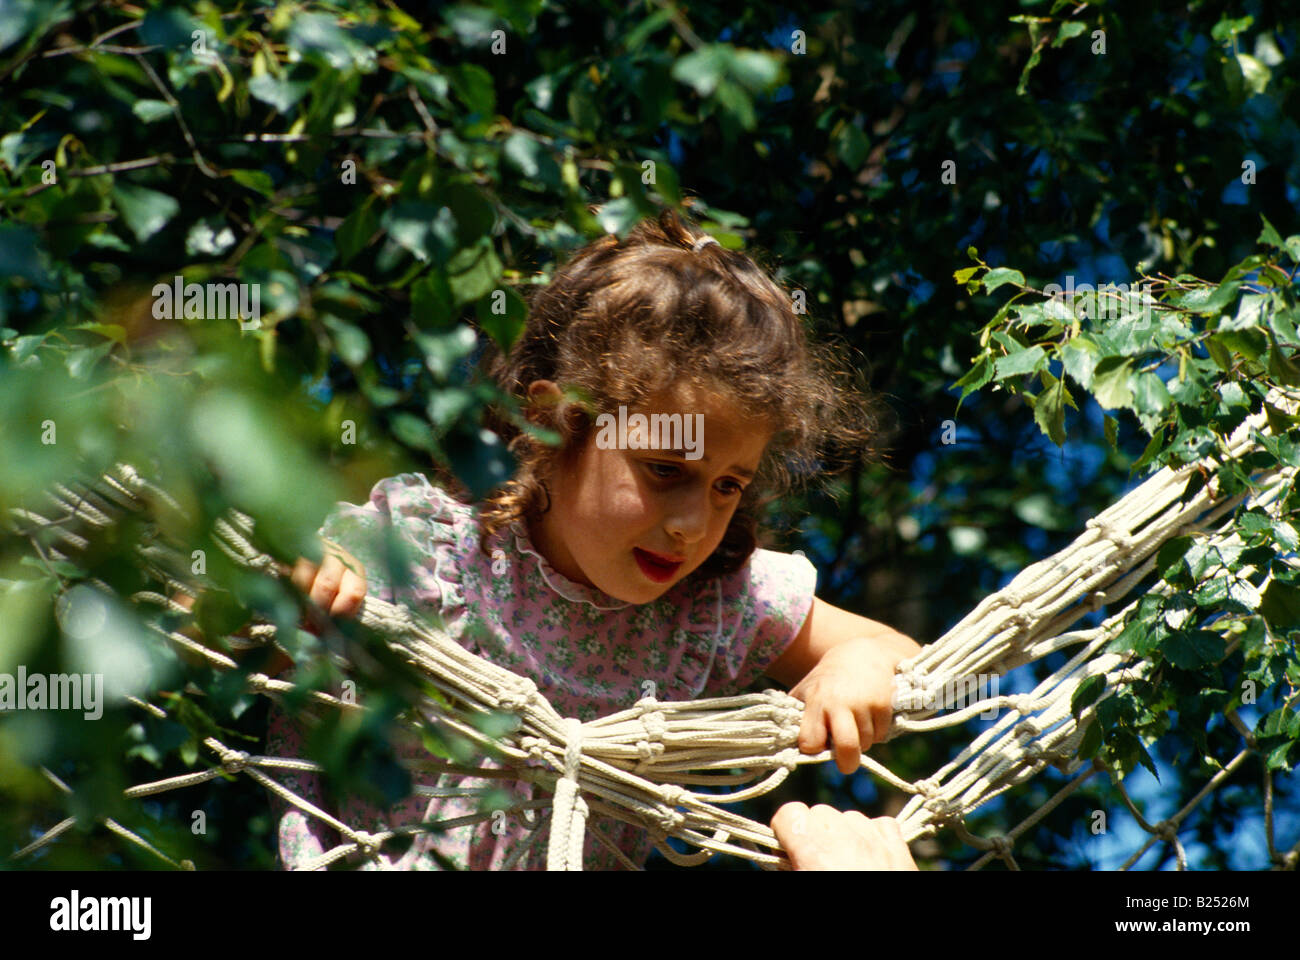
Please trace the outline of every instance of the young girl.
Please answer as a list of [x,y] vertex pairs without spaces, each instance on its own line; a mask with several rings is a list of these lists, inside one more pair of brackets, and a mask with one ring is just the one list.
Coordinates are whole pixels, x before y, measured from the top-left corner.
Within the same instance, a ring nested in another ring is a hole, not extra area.
[[[588,721],[629,707],[645,695],[647,680],[661,701],[735,695],[766,673],[807,704],[798,745],[812,754],[832,743],[839,770],[850,774],[864,751],[889,731],[894,665],[920,649],[911,639],[875,621],[841,610],[814,597],[816,571],[804,557],[757,548],[757,509],[802,477],[829,471],[828,453],[860,452],[875,426],[870,409],[830,351],[810,346],[790,298],[754,262],[686,226],[670,211],[633,229],[625,241],[607,236],[582,248],[531,300],[527,326],[508,355],[493,355],[487,369],[499,385],[523,401],[530,421],[560,433],[562,445],[549,447],[508,424],[498,424],[519,465],[513,480],[483,504],[466,503],[413,472],[377,482],[366,505],[339,504],[319,532],[329,546],[320,568],[300,559],[293,579],[320,607],[337,616],[355,613],[365,592],[441,619],[449,635],[476,654],[533,680],[561,715]],[[547,828],[525,854],[510,858],[532,834],[517,815],[422,835],[401,857],[379,854],[366,867],[434,870],[440,856],[468,869],[544,869]],[[412,799],[386,812],[350,801],[335,816],[369,832],[478,813],[475,798]],[[616,868],[620,861],[592,835],[599,830],[639,866],[653,847],[647,830],[592,815],[583,850],[586,869]],[[322,822],[280,804],[280,858],[291,869],[341,842]],[[267,741],[269,753],[302,756],[297,728],[277,712]],[[413,561],[408,579],[390,576],[380,534],[393,530]],[[431,774],[424,782],[444,788],[488,786],[485,779]],[[322,805],[316,776],[288,777],[290,789]],[[701,439],[663,427],[674,422],[703,427]],[[531,785],[512,788],[513,801],[533,798]],[[661,430],[630,429],[640,413]]]

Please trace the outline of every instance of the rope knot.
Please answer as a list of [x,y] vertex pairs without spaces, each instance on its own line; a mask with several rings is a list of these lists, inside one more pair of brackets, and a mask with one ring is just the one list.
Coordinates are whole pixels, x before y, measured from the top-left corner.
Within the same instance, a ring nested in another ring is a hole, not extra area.
[[246,679],[246,683],[250,691],[257,693],[265,692],[268,688],[269,678],[267,674],[261,673],[250,673]]
[[667,731],[667,724],[665,714],[661,711],[654,711],[643,714],[640,719],[648,740],[660,743]]
[[1026,718],[1016,726],[1016,735],[1021,738],[1027,738],[1031,739],[1038,736],[1042,731],[1037,722],[1032,718]]
[[545,763],[545,746],[549,745],[546,740],[532,736],[523,736],[519,743],[519,748],[527,753],[530,759],[535,760],[541,763]]
[[380,849],[381,845],[377,838],[373,835],[365,831],[354,831],[354,841],[357,845],[359,851],[365,856],[369,858],[375,856]]
[[945,798],[937,796],[931,796],[926,799],[923,804],[924,808],[931,811],[934,815],[935,820],[946,820],[951,817],[953,808],[949,801]]
[[229,750],[222,754],[222,768],[226,773],[237,774],[243,771],[247,766],[249,759],[249,755],[245,752],[233,750]]
[[676,784],[661,784],[658,789],[664,803],[671,807],[675,807],[680,804],[686,799],[688,791]]
[[526,677],[519,677],[514,690],[507,689],[499,695],[498,702],[500,709],[507,712],[515,712],[526,708],[532,704],[538,691],[536,684],[530,679]]
[[918,792],[924,797],[928,799],[939,798],[940,787],[933,779],[928,778],[916,781],[915,786]]
[[1003,835],[997,835],[989,838],[991,849],[998,857],[1005,858],[1010,854],[1013,846],[1013,842],[1010,837]]
[[[654,757],[662,755],[665,746],[659,742],[653,742],[645,740],[641,740],[636,743],[639,759],[644,763],[653,759]],[[640,764],[637,769],[641,769]]]
[[1127,554],[1132,550],[1135,541],[1122,529],[1109,521],[1094,517],[1087,521],[1086,526],[1097,531],[1100,539],[1108,540],[1122,553]]
[[784,766],[787,771],[794,772],[797,767],[801,753],[797,748],[791,747],[783,750],[776,754],[774,758],[777,764]]
[[685,822],[685,816],[673,809],[666,806],[657,811],[656,823],[666,834],[670,834]]
[[1152,832],[1166,842],[1173,843],[1176,838],[1177,832],[1177,826],[1170,821],[1163,820],[1155,825]]
[[1022,606],[1025,601],[1025,597],[1018,588],[1007,587],[1003,592],[1002,597],[1004,604],[1012,608],[1018,608]]

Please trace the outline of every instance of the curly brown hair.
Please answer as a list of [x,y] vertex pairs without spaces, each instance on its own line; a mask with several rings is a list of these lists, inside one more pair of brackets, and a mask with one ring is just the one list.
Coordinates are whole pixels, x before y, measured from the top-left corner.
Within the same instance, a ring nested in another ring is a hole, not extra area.
[[[589,439],[597,412],[639,405],[668,385],[683,384],[722,394],[747,413],[765,418],[775,431],[717,549],[693,575],[708,578],[738,570],[758,545],[760,507],[813,476],[826,477],[858,459],[875,456],[881,406],[835,346],[811,344],[791,298],[751,257],[710,242],[696,251],[692,247],[705,233],[683,222],[672,209],[638,223],[624,240],[607,235],[577,250],[548,283],[531,291],[527,324],[507,354],[490,347],[483,366],[500,388],[527,408],[530,421],[560,433],[560,447],[545,445],[498,410],[489,420],[518,462],[514,477],[480,505],[481,546],[486,552],[493,534],[517,520],[537,519],[551,507],[545,480],[555,464],[574,460]],[[546,408],[528,402],[529,384],[550,380],[562,387],[566,400]]]

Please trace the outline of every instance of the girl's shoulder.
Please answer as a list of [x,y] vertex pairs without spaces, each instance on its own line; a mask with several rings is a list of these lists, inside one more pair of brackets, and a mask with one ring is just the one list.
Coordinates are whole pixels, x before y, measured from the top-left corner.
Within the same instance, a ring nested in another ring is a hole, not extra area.
[[[479,528],[476,510],[429,481],[423,474],[411,472],[384,478],[374,484],[365,503],[337,502],[317,532],[320,538],[341,545],[364,565],[368,581],[375,583],[383,600],[391,584],[405,576],[428,577],[425,591],[431,597],[437,593],[437,578],[426,571],[453,566],[477,545]],[[395,567],[406,565],[407,574],[399,574]]]
[[376,512],[384,514],[394,522],[421,522],[453,528],[443,532],[448,535],[454,534],[457,541],[467,537],[476,538],[478,520],[477,507],[463,502],[441,487],[433,483],[423,473],[409,472],[383,479],[375,483],[369,495],[369,504]]
[[802,607],[815,591],[817,570],[803,553],[788,553],[757,547],[745,562],[736,570],[717,578],[718,588],[724,605],[766,608],[777,610]]

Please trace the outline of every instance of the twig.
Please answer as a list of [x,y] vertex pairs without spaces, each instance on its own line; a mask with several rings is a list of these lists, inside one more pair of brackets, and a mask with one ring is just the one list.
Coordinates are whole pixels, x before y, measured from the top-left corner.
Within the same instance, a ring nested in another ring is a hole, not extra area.
[[193,152],[194,159],[200,170],[207,176],[213,179],[219,179],[220,175],[213,170],[204,159],[183,117],[179,104],[171,93],[162,82],[146,58],[140,57],[139,62],[171,108],[180,126],[183,136]]

